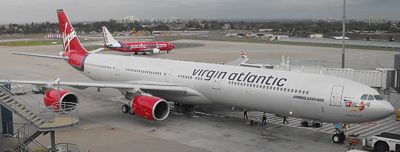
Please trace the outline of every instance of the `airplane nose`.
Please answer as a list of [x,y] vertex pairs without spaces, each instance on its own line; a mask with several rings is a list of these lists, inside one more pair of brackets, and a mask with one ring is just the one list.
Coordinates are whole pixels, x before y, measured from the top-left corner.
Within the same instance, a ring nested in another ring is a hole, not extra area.
[[395,112],[395,108],[387,101],[381,101],[382,103],[378,105],[380,105],[379,108],[381,115],[381,116],[386,117],[391,115]]

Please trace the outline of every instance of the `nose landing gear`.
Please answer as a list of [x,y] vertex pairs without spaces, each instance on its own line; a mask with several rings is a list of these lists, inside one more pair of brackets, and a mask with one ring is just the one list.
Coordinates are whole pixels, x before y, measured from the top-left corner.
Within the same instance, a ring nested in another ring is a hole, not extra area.
[[343,144],[346,139],[346,135],[344,129],[345,127],[347,130],[348,126],[349,125],[342,123],[337,123],[339,124],[335,124],[335,129],[336,133],[333,135],[332,136],[332,142],[338,144]]
[[333,135],[332,136],[332,142],[338,144],[343,144],[346,139],[345,133],[344,132],[341,132],[337,133]]

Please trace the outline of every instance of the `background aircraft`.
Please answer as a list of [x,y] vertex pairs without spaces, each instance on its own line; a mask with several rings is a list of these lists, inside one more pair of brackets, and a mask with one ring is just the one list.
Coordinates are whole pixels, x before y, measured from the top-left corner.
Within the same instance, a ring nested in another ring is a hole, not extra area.
[[153,54],[157,54],[161,52],[162,51],[166,51],[167,53],[176,47],[172,43],[168,42],[159,42],[155,41],[145,42],[121,42],[114,39],[112,35],[105,26],[102,27],[104,39],[104,46],[112,50],[123,52],[131,52],[136,54],[139,52],[146,54],[146,52],[149,52]]

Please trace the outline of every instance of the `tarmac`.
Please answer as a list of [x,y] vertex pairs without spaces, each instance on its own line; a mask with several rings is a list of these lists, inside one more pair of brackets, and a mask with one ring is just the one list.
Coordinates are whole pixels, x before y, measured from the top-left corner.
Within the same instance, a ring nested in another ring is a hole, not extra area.
[[[312,129],[291,126],[296,122],[290,119],[290,123],[285,125],[268,121],[266,126],[251,126],[240,117],[240,112],[230,111],[231,107],[217,106],[211,106],[214,108],[203,108],[190,112],[174,107],[170,115],[166,120],[159,122],[151,122],[139,117],[121,112],[121,94],[115,89],[103,89],[99,93],[95,87],[84,90],[65,87],[77,94],[80,100],[80,123],[74,126],[56,130],[57,142],[77,144],[84,151],[98,152],[119,151],[206,151],[225,152],[258,151],[297,152],[326,151],[331,152],[344,151],[348,148],[344,145],[331,144],[331,135],[329,131],[325,132]],[[314,65],[319,65],[331,67],[340,67],[341,58],[341,49],[335,48],[265,44],[190,40],[180,40],[173,42],[179,44],[176,49],[171,52],[145,56],[145,57],[215,63],[228,62],[239,57],[240,51],[245,50],[250,59],[250,63],[278,64],[282,56],[290,57],[291,64]],[[24,52],[57,55],[62,49],[62,45],[53,45],[51,46],[19,47],[0,47],[0,74],[10,79],[47,80],[53,80],[57,78],[67,81],[89,80],[62,60],[11,55],[11,52]],[[393,68],[394,55],[398,52],[348,49],[346,53],[346,67],[358,69]],[[38,140],[45,145],[50,145],[48,136],[41,136]],[[43,95],[33,95],[39,100],[43,100]],[[252,114],[251,118],[258,119],[257,113]],[[107,53],[125,55],[121,53],[105,51]],[[25,86],[28,90],[32,86]]]
[[[400,43],[398,42],[380,41],[375,41],[357,40],[346,40],[346,42],[345,43],[349,45],[368,46],[378,47],[385,48],[392,48],[399,49],[400,47]],[[290,38],[281,38],[280,41],[299,42],[314,43],[333,44],[342,44],[342,40],[338,40],[331,38],[292,38],[288,37]]]

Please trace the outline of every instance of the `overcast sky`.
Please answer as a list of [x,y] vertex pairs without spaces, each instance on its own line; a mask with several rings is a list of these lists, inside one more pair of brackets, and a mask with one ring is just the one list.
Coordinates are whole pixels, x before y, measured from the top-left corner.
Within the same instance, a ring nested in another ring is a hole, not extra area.
[[[0,0],[0,24],[13,23],[39,22],[46,21],[57,22],[56,9],[61,8],[66,9],[70,17],[74,21],[91,21],[115,19],[119,19],[128,16],[134,16],[141,19],[152,18],[167,18],[171,17],[182,18],[213,19],[219,19],[223,18],[232,19],[312,19],[341,18],[343,0]],[[359,19],[374,18],[378,19],[382,18],[400,20],[400,0],[347,0],[348,18]]]

